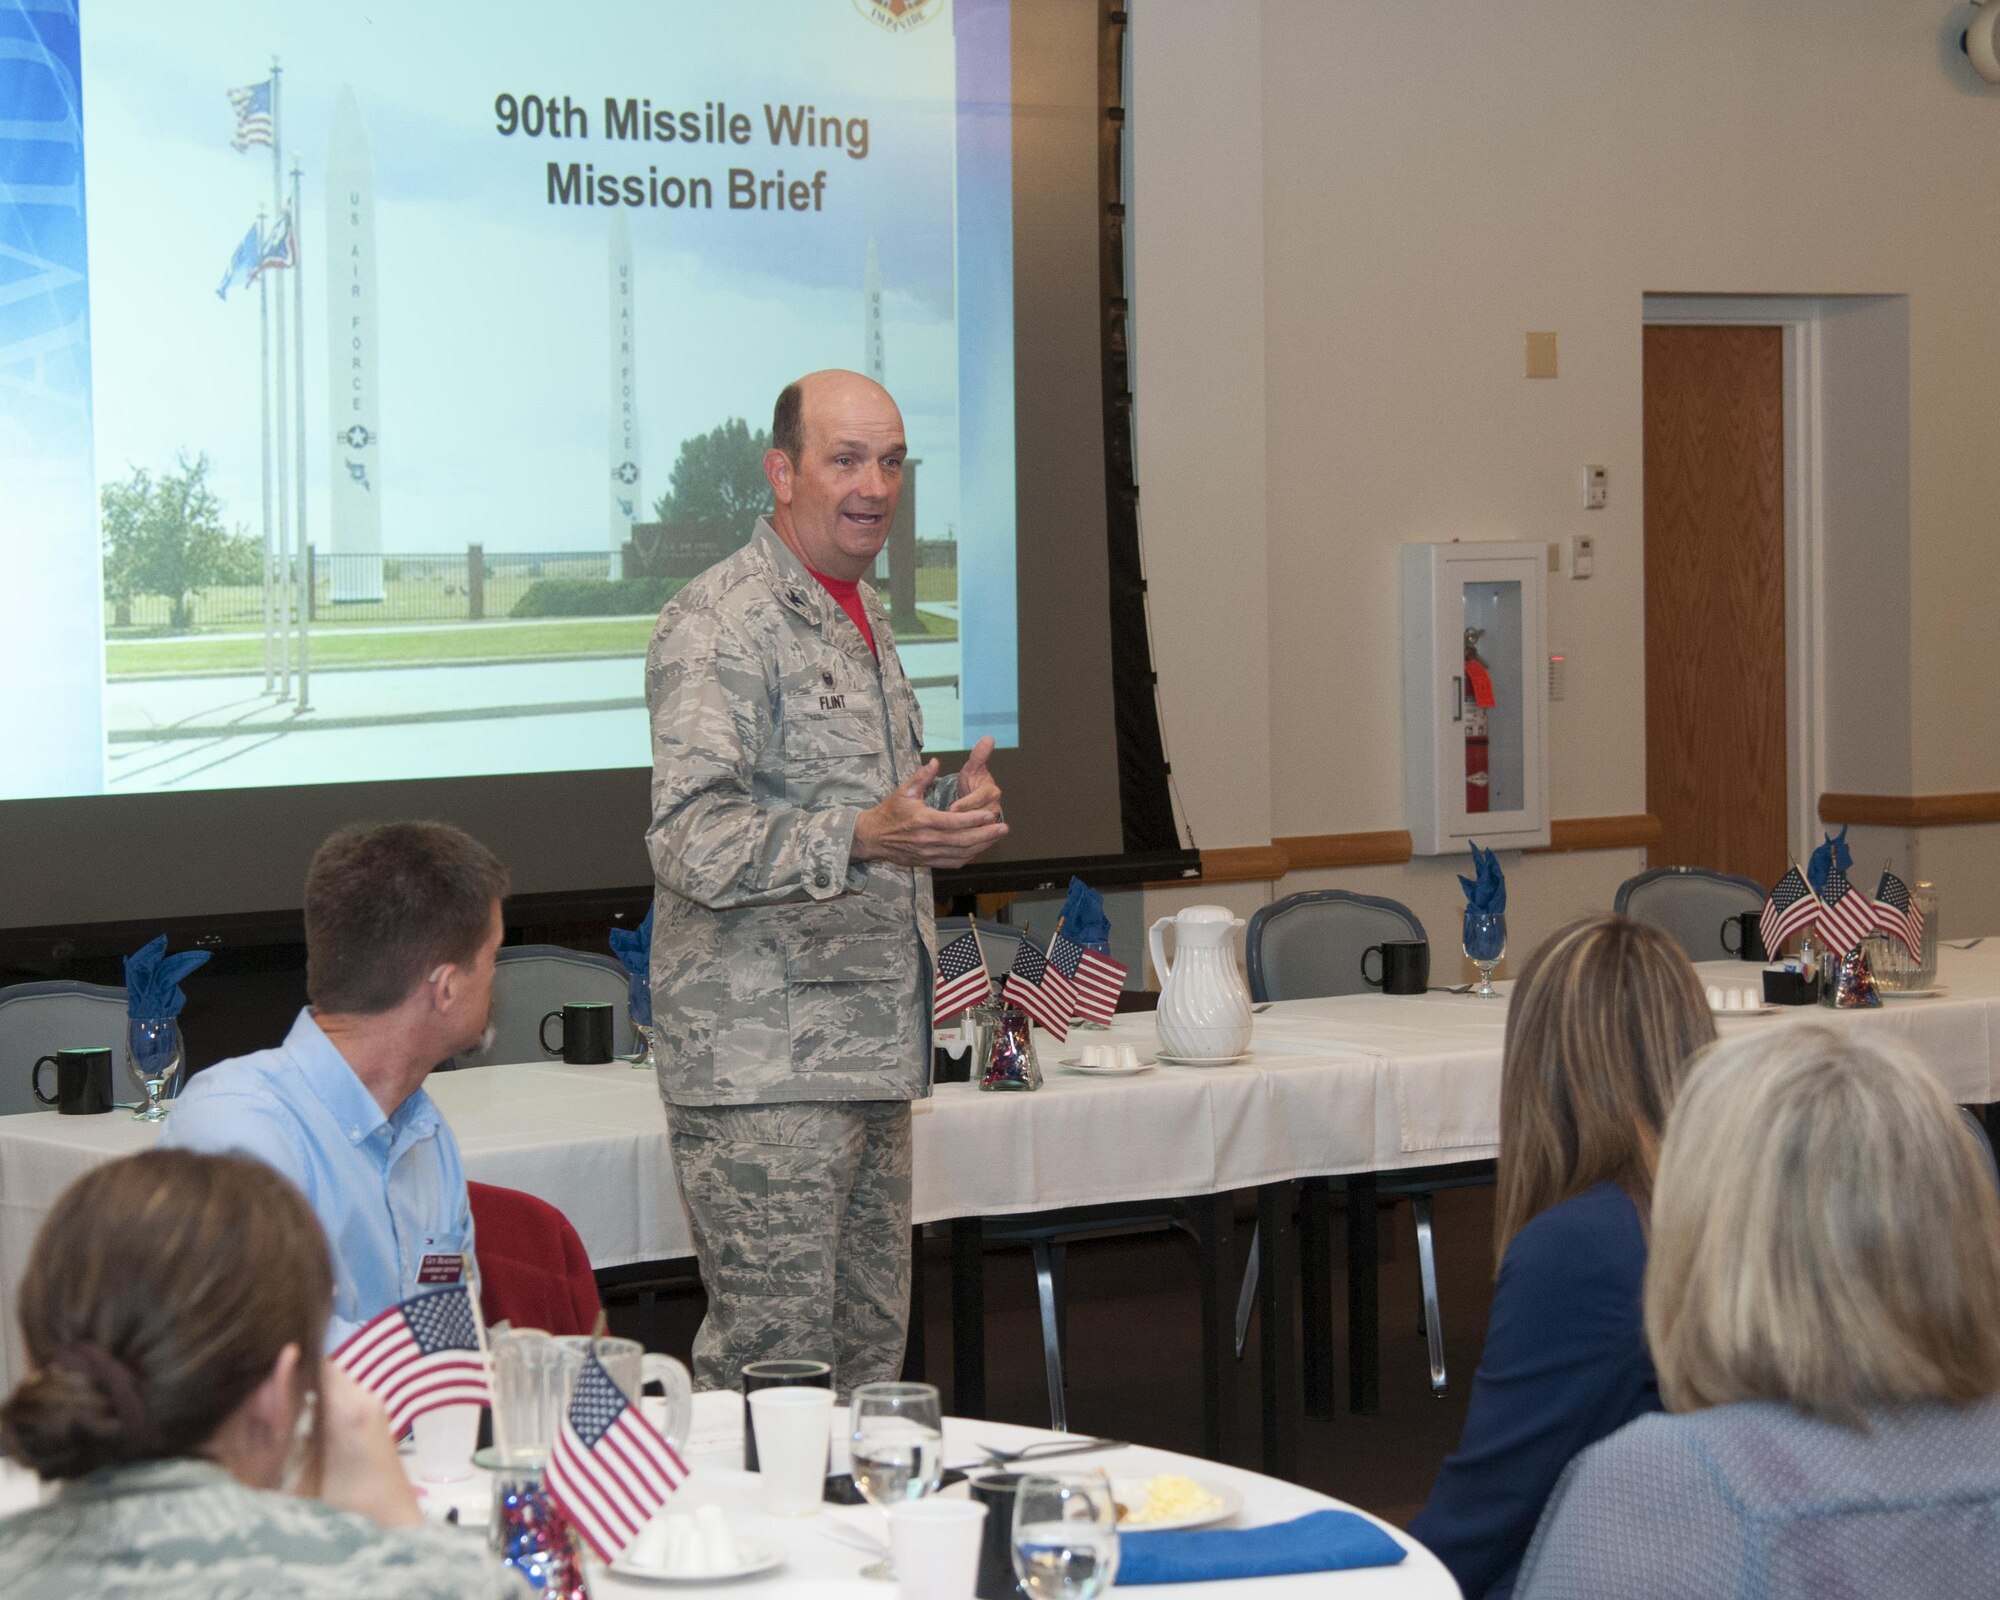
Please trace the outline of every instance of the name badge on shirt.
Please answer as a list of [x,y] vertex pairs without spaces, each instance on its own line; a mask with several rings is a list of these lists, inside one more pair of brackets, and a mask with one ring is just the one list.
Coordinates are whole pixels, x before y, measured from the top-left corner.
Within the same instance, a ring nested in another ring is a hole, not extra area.
[[459,1283],[463,1275],[463,1258],[459,1254],[425,1254],[421,1259],[417,1280],[420,1285],[432,1286]]

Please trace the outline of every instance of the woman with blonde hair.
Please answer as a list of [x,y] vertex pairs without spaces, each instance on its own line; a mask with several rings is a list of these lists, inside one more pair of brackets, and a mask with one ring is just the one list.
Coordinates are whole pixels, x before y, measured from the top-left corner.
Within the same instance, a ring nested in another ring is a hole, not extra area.
[[1656,1186],[1644,1315],[1670,1416],[1646,1417],[1580,1456],[1557,1489],[1523,1567],[1520,1592],[1537,1600],[1714,1594],[1862,1597],[1992,1593],[2000,1567],[2000,1202],[1979,1136],[1905,1047],[1872,1033],[1810,1025],[1764,1032],[1719,1046],[1697,1063],[1671,1121]]
[[1427,1504],[1409,1529],[1448,1565],[1469,1600],[1507,1596],[1548,1495],[1574,1454],[1660,1404],[1640,1320],[1647,1214],[1660,1138],[1686,1063],[1716,1036],[1702,988],[1681,949],[1658,928],[1598,915],[1561,928],[1528,957],[1510,998],[1501,1081],[1495,1237],[1498,1270],[1486,1337],[1458,1450],[1444,1463]]
[[[321,1358],[334,1281],[325,1238],[303,1196],[275,1171],[249,1158],[158,1149],[93,1169],[64,1192],[36,1238],[17,1301],[30,1370],[0,1407],[0,1445],[13,1460],[62,1486],[45,1504],[0,1522],[0,1589],[48,1600],[206,1600],[222,1594],[291,1600],[392,1594],[402,1600],[493,1600],[526,1592],[467,1534],[423,1524],[379,1405]],[[290,1475],[295,1493],[276,1492]]]

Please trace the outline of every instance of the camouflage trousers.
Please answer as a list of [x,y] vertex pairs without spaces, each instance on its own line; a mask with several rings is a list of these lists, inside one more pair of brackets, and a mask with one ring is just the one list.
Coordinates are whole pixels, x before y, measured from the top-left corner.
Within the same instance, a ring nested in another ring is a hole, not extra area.
[[678,1185],[689,1219],[709,1307],[693,1346],[693,1374],[697,1388],[736,1388],[741,1364],[762,1358],[818,1359],[833,1365],[839,1392],[899,1376],[904,1354],[910,1295],[912,1174],[910,1104],[897,1100],[666,1108]]

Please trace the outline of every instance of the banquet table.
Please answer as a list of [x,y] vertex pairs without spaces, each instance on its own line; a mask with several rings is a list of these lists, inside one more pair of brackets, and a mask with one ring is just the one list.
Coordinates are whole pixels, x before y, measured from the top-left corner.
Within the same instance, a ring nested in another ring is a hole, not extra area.
[[[1150,1013],[1121,1014],[1108,1032],[1038,1043],[1048,1080],[1039,1093],[986,1094],[969,1084],[945,1084],[915,1109],[914,1214],[918,1222],[1006,1216],[1176,1198],[1196,1210],[1204,1245],[1205,1450],[1220,1460],[1234,1450],[1229,1234],[1233,1191],[1259,1191],[1266,1424],[1266,1462],[1283,1471],[1295,1412],[1290,1296],[1295,1290],[1290,1185],[1304,1178],[1392,1173],[1493,1158],[1497,1149],[1499,1069],[1506,1005],[1439,991],[1414,998],[1368,994],[1278,1004],[1255,1018],[1249,1059],[1228,1067],[1162,1066],[1134,1078],[1084,1078],[1059,1067],[1086,1042],[1132,1043],[1149,1055],[1157,1044]],[[692,1247],[674,1183],[666,1128],[651,1075],[625,1067],[527,1063],[435,1075],[427,1085],[458,1137],[468,1177],[541,1195],[570,1216],[597,1269],[690,1256]],[[1821,1021],[1897,1034],[1913,1043],[1960,1104],[1989,1105],[2000,1094],[2000,939],[1940,952],[1940,994],[1860,1013],[1801,1007],[1721,1019],[1722,1033]],[[67,1118],[48,1111],[0,1119],[0,1361],[10,1385],[21,1369],[12,1305],[32,1237],[65,1185],[96,1163],[149,1146],[156,1130],[124,1113]],[[1755,968],[1725,962],[1699,968],[1742,981]]]
[[[755,1596],[759,1600],[895,1600],[896,1586],[858,1576],[872,1557],[828,1530],[842,1527],[885,1540],[886,1524],[872,1507],[826,1507],[810,1518],[774,1518],[762,1515],[759,1479],[741,1470],[742,1398],[731,1391],[696,1395],[693,1428],[684,1452],[693,1471],[670,1509],[688,1510],[719,1503],[735,1524],[786,1546],[785,1562],[769,1574],[709,1584],[674,1580],[670,1591],[677,1596]],[[1257,1527],[1328,1509],[1352,1511],[1391,1533],[1407,1554],[1394,1566],[1348,1572],[1260,1578],[1248,1592],[1238,1582],[1150,1586],[1141,1592],[1167,1599],[1251,1592],[1260,1600],[1294,1600],[1308,1595],[1340,1600],[1454,1600],[1460,1591],[1437,1558],[1403,1532],[1343,1502],[1259,1473],[1146,1447],[1130,1446],[1116,1451],[1061,1457],[1042,1470],[1084,1474],[1101,1467],[1122,1479],[1174,1474],[1241,1493],[1244,1508],[1222,1526]],[[469,1539],[483,1538],[490,1507],[490,1478],[475,1468],[469,1477],[447,1484],[417,1483],[421,1508],[435,1521],[455,1512]],[[943,1461],[954,1466],[977,1462],[981,1444],[1009,1450],[1060,1437],[1031,1427],[947,1417]],[[588,1582],[597,1600],[659,1600],[662,1585],[593,1567]],[[0,1517],[32,1504],[40,1488],[33,1476],[0,1461]],[[835,1438],[835,1467],[844,1468],[842,1442]]]

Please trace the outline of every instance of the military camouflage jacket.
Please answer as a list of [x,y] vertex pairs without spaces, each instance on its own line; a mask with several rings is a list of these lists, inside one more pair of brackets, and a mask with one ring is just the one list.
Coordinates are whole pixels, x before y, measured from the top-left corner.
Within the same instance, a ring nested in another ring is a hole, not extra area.
[[[929,1005],[921,990],[935,942],[929,872],[848,859],[856,818],[921,765],[922,715],[897,657],[887,616],[870,587],[860,589],[880,655],[763,519],[748,545],[694,579],[662,612],[650,646],[646,674],[653,749],[652,815],[647,840],[657,887],[651,969],[662,1094],[671,1104],[712,1105],[917,1098],[928,1091]],[[930,804],[947,807],[957,792],[955,777],[932,786]]]

